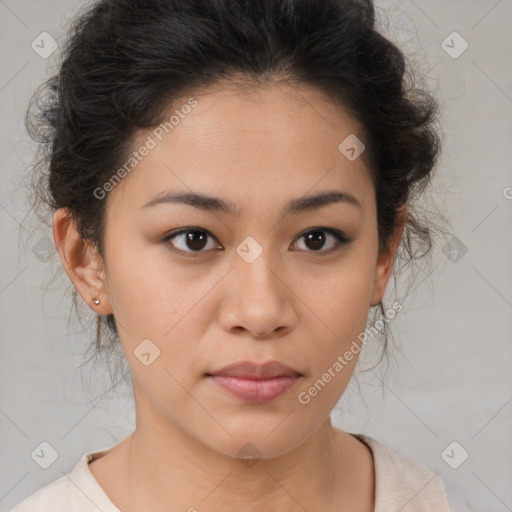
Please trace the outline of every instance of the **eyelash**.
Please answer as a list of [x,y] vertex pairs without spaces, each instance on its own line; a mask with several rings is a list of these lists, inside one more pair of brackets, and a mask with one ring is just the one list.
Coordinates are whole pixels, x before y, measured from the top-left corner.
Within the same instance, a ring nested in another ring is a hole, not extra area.
[[[321,227],[322,226],[309,228],[298,235],[298,239],[299,239],[311,232],[326,232],[333,236],[336,240],[335,246],[327,250],[317,250],[319,251],[307,250],[305,252],[313,254],[325,255],[330,254],[338,250],[343,246],[353,241],[350,238],[345,236],[342,232],[331,228]],[[198,227],[191,226],[186,228],[182,228],[165,236],[162,242],[168,242],[180,235],[193,231],[198,231],[206,234],[210,237],[216,240],[212,233],[206,229]],[[194,251],[186,251],[176,248],[171,245],[171,250],[179,253],[187,257],[196,257],[201,254],[207,252],[206,250]]]

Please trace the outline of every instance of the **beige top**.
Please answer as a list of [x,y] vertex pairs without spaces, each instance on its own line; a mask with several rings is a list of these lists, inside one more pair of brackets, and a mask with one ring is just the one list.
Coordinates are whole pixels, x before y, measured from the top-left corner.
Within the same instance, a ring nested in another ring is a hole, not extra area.
[[[389,448],[372,438],[361,434],[351,434],[367,445],[372,452],[374,460],[376,493],[375,498],[375,512],[469,512],[468,507],[455,489],[448,489],[437,475],[425,467]],[[89,469],[88,463],[106,453],[112,446],[84,454],[78,464],[68,474],[41,488],[29,496],[8,512],[122,512],[110,500]]]

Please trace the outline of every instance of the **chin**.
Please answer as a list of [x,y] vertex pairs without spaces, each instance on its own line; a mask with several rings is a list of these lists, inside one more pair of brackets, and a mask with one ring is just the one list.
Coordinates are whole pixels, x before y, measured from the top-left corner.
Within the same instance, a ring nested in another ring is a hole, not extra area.
[[227,456],[247,461],[247,466],[259,459],[270,459],[284,455],[292,451],[308,438],[313,432],[305,431],[303,425],[294,424],[287,420],[283,421],[285,415],[271,422],[267,419],[261,422],[253,421],[230,426],[228,422],[221,422],[227,432],[223,429],[217,429],[218,436],[205,438],[202,434],[200,440],[212,449]]

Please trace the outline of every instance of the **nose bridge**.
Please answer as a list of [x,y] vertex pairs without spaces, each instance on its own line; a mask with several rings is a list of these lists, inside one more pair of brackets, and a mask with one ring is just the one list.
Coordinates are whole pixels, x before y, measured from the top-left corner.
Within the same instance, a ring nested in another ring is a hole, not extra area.
[[[272,267],[276,262],[275,258],[267,243],[264,248],[264,242],[260,237],[260,243],[253,236],[248,236],[236,248],[237,257],[235,259],[234,269],[237,276],[242,282],[242,286],[250,287],[253,293],[261,291],[266,293],[272,288],[279,287],[276,281],[276,272]],[[271,239],[268,236],[266,240]]]

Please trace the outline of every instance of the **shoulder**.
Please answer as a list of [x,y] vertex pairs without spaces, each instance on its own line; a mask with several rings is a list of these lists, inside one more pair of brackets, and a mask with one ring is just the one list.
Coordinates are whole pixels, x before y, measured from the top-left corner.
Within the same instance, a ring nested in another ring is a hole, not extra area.
[[369,447],[373,454],[375,473],[375,512],[382,512],[392,510],[400,510],[404,512],[469,512],[464,502],[453,485],[447,490],[443,481],[438,475],[422,465],[368,436],[360,434],[351,434]]
[[70,502],[69,496],[70,492],[69,485],[64,476],[57,480],[39,489],[21,502],[8,512],[26,512],[30,511],[45,512],[53,509],[58,510],[60,508],[69,506]]
[[106,452],[109,448],[104,448],[96,451],[85,453],[72,471],[47,485],[39,489],[19,503],[7,512],[96,512],[100,509],[104,512],[119,512],[108,499],[103,490],[93,476],[88,466],[90,461]]

